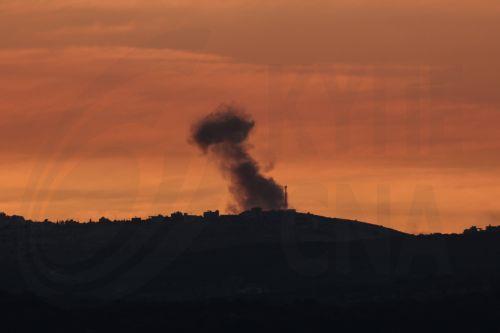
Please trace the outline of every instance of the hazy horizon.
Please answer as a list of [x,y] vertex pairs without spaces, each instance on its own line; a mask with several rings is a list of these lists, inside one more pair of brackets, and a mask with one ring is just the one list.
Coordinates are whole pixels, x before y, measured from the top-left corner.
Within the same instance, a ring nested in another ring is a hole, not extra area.
[[152,215],[180,210],[199,214],[205,210],[226,211],[232,199],[217,165],[188,142],[191,125],[223,103],[235,103],[255,119],[255,129],[249,137],[250,149],[265,175],[288,187],[291,208],[326,216],[355,219],[408,232],[458,232],[472,225],[500,224],[499,133],[497,128],[500,117],[500,45],[498,41],[500,4],[494,1],[310,1],[154,1],[7,0],[0,3],[0,149],[3,158],[0,167],[0,211],[37,220],[119,218]]

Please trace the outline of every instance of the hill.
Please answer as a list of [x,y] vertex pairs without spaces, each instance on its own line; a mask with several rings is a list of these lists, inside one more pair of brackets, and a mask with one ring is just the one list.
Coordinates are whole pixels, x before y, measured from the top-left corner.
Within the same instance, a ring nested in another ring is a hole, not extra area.
[[[18,216],[0,215],[0,269],[0,306],[11,313],[13,304],[21,304],[35,313],[47,313],[47,319],[62,316],[83,322],[82,327],[89,329],[117,327],[125,331],[141,325],[149,327],[165,327],[201,323],[206,327],[220,327],[226,322],[239,326],[240,320],[263,324],[285,319],[290,327],[298,320],[302,328],[314,321],[347,326],[354,320],[383,318],[398,324],[405,323],[403,317],[378,316],[373,309],[385,309],[402,316],[405,308],[419,314],[436,311],[451,318],[458,313],[466,313],[468,305],[474,306],[476,315],[481,312],[487,317],[499,304],[496,297],[500,289],[500,227],[490,227],[485,230],[470,228],[462,234],[411,235],[363,222],[331,218],[292,211],[269,211],[253,210],[237,215],[220,215],[216,212],[208,212],[202,216],[175,213],[168,217],[161,216],[123,221],[112,221],[102,218],[99,222],[83,223],[68,221],[56,223],[27,221]],[[455,309],[461,301],[465,305],[454,312],[450,310],[442,311],[445,306]],[[170,320],[157,313],[168,310]],[[108,318],[119,318],[123,321],[119,325]],[[42,317],[41,324],[53,327]],[[314,308],[317,313],[306,312],[306,308]]]

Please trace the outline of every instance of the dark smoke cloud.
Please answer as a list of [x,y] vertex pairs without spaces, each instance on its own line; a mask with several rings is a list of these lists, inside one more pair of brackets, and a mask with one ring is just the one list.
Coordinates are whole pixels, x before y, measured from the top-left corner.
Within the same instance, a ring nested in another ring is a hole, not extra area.
[[230,182],[229,189],[233,196],[237,207],[241,210],[246,210],[255,207],[260,207],[264,209],[280,209],[285,208],[285,204],[283,188],[273,179],[262,175],[258,164],[248,152],[249,147],[247,143],[247,139],[255,124],[251,117],[232,105],[221,105],[216,110],[192,126],[191,141],[205,153],[216,159],[224,175]]

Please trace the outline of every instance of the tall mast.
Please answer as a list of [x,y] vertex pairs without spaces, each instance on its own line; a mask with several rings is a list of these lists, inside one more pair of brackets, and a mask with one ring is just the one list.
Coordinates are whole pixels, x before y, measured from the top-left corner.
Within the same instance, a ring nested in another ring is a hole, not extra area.
[[284,188],[284,204],[285,208],[288,208],[288,198],[287,189],[287,185],[285,185]]

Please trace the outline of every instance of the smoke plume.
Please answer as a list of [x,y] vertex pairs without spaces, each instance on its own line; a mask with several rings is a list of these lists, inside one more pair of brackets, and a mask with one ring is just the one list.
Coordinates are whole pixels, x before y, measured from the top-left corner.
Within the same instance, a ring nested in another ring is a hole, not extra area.
[[285,196],[282,187],[272,178],[262,175],[258,164],[249,153],[248,136],[256,124],[250,116],[232,105],[221,105],[214,111],[193,125],[191,135],[191,142],[197,145],[204,153],[217,160],[222,173],[229,181],[229,189],[233,196],[238,209],[245,210],[257,207],[268,210],[285,208]]

